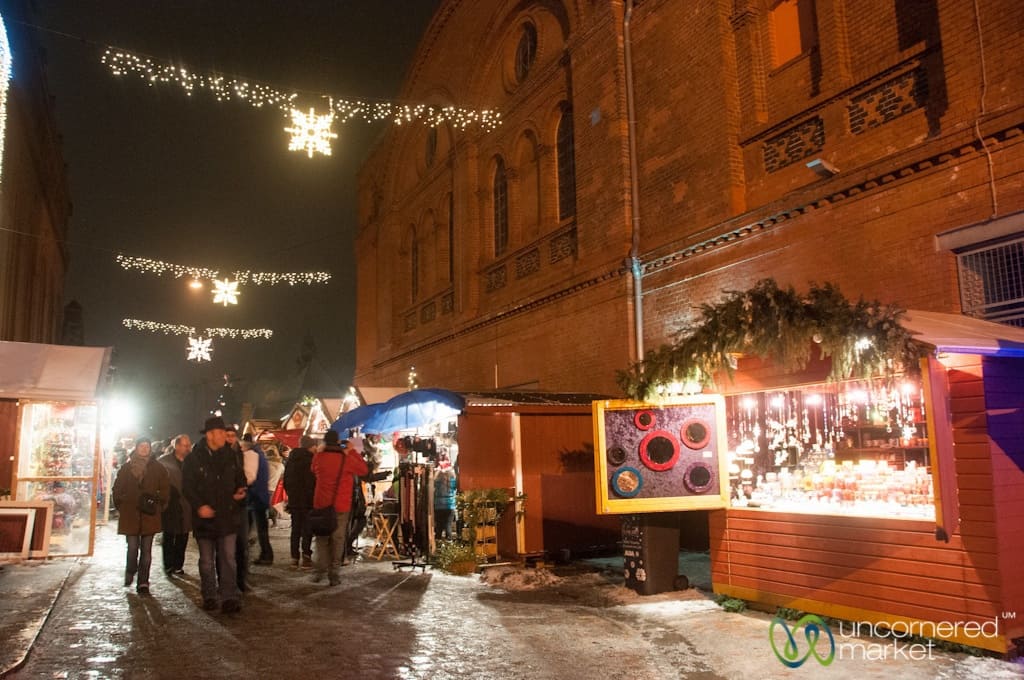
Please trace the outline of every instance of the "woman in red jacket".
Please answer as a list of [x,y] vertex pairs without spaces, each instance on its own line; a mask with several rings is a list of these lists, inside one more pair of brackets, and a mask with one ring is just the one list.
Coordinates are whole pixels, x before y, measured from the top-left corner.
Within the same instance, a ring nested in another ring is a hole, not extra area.
[[312,470],[316,478],[313,502],[313,508],[323,508],[333,505],[337,513],[337,527],[331,535],[315,537],[313,582],[322,582],[327,575],[330,585],[336,585],[340,582],[339,571],[347,542],[347,530],[352,501],[352,491],[356,477],[367,474],[369,468],[361,456],[362,440],[355,438],[348,439],[344,448],[340,445],[337,431],[329,430],[324,436],[324,447],[313,456]]

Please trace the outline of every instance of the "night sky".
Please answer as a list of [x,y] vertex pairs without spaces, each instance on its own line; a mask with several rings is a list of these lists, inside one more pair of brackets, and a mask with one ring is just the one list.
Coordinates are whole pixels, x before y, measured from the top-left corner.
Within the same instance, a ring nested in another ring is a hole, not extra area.
[[[275,109],[257,109],[240,102],[219,102],[203,91],[188,99],[176,85],[149,87],[135,76],[114,77],[99,61],[106,44],[181,64],[191,70],[241,76],[288,91],[310,92],[298,100],[301,109],[323,104],[316,92],[348,98],[395,99],[419,40],[440,1],[246,0],[45,0],[38,3],[39,36],[48,53],[48,76],[67,163],[73,204],[65,301],[76,300],[84,307],[86,344],[116,346],[117,388],[144,404],[146,421],[160,430],[195,431],[194,419],[220,390],[222,374],[234,376],[233,400],[291,396],[304,337],[311,332],[322,368],[342,389],[350,385],[354,362],[354,234],[356,227],[356,172],[387,124],[355,122],[336,126],[332,157],[287,151],[289,121]],[[119,253],[220,270],[287,271],[331,270],[335,277],[328,286],[242,286],[238,307],[214,307],[209,290],[191,291],[184,280],[125,271],[113,259]],[[125,330],[120,321],[126,317],[196,326],[265,327],[275,330],[273,340],[216,340],[212,364],[185,361],[187,338]]]

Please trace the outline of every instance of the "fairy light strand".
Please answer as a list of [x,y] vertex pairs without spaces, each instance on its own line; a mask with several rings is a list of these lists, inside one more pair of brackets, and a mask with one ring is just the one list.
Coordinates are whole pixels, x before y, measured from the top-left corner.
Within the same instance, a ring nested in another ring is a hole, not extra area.
[[[124,318],[121,323],[127,329],[159,333],[166,335],[178,335],[195,336],[197,328],[182,324],[172,324],[129,318]],[[271,339],[273,335],[273,330],[262,328],[244,329],[216,327],[203,328],[202,336],[210,338],[215,337],[222,338],[247,340],[252,339]]]
[[[283,91],[268,85],[215,74],[197,73],[165,61],[137,55],[120,48],[108,47],[100,60],[116,76],[130,75],[139,77],[150,85],[177,85],[188,97],[199,91],[208,91],[218,101],[240,101],[256,108],[270,107],[280,109],[285,116],[292,118],[299,93]],[[388,120],[398,125],[417,122],[432,126],[448,123],[459,130],[474,126],[490,132],[502,124],[500,113],[491,109],[476,110],[452,106],[441,107],[423,104],[402,104],[398,102],[353,100],[335,97],[324,93],[315,95],[328,102],[330,114],[342,124],[357,119],[369,123]]]
[[[145,258],[118,254],[115,259],[122,268],[160,276],[168,274],[176,278],[186,277],[201,280],[216,281],[221,275],[219,271],[207,268],[183,265]],[[280,273],[268,272],[236,271],[231,274],[234,281],[241,285],[249,284],[274,286],[280,284],[297,285],[301,284],[310,285],[327,283],[332,279],[332,273],[323,271],[307,272],[286,272]]]

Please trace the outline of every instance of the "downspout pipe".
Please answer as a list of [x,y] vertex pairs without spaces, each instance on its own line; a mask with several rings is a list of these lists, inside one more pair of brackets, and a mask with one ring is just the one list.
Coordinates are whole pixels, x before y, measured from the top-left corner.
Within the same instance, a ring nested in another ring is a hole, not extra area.
[[636,124],[630,25],[634,6],[633,0],[626,0],[623,25],[625,88],[628,124],[627,136],[630,172],[631,244],[629,256],[625,264],[631,270],[633,281],[633,295],[635,347],[636,360],[641,361],[644,355],[643,306],[643,269],[640,259],[640,220],[638,174],[638,160],[636,136]]

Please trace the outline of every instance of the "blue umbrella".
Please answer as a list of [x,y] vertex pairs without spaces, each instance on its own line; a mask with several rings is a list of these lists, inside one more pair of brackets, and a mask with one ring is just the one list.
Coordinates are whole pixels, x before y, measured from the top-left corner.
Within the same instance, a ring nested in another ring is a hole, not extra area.
[[344,413],[331,425],[330,429],[337,432],[341,438],[347,437],[350,429],[361,427],[366,423],[366,421],[380,413],[384,406],[383,402],[375,404],[365,404],[350,410]]
[[465,403],[464,399],[456,393],[441,389],[429,388],[408,391],[397,395],[383,404],[378,414],[366,420],[362,427],[364,433],[377,434],[417,428],[448,419],[458,415],[463,410]]

